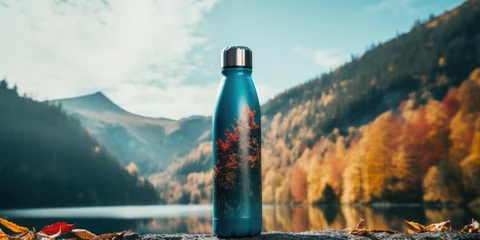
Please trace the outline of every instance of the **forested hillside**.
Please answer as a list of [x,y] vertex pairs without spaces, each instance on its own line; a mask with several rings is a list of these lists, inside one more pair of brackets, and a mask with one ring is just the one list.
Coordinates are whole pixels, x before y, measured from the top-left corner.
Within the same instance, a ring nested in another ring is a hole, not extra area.
[[176,120],[161,118],[153,118],[136,115],[129,112],[121,108],[110,100],[101,91],[93,94],[79,97],[58,100],[52,101],[52,103],[61,104],[64,110],[72,116],[78,119],[101,144],[108,148],[111,153],[125,166],[131,164],[136,166],[140,175],[145,176],[164,171],[176,158],[180,158],[186,154],[193,148],[198,147],[199,143],[206,140],[210,137],[211,118],[207,117],[197,116]]
[[2,193],[0,204],[1,208],[24,207],[68,206],[101,205],[140,204],[153,204],[158,202],[157,194],[149,182],[130,174],[121,167],[117,159],[113,157],[101,146],[96,142],[77,120],[66,115],[60,106],[37,102],[28,98],[18,96],[16,87],[10,88],[4,79],[0,84],[0,189]]
[[[332,72],[324,74],[277,96],[262,107],[263,143],[262,147],[263,201],[268,203],[301,202],[319,203],[324,202],[365,203],[381,201],[406,202],[436,202],[449,203],[470,202],[479,196],[480,168],[480,122],[479,118],[480,92],[480,68],[480,1],[470,0],[453,10],[414,26],[411,31],[384,43],[380,43]],[[211,151],[206,143],[186,157],[180,159],[161,174],[152,176],[151,180],[166,194],[163,198],[170,202],[197,202],[208,201],[210,196],[200,191],[211,187],[210,168]]]

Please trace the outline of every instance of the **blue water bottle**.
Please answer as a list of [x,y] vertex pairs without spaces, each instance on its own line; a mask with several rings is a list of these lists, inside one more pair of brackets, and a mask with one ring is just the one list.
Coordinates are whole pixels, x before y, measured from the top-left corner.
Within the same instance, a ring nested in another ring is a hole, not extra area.
[[252,53],[249,48],[241,46],[226,47],[222,52],[222,78],[217,97],[213,118],[213,231],[219,237],[241,237],[254,236],[260,234],[262,227],[261,152],[261,112],[258,98],[252,77]]

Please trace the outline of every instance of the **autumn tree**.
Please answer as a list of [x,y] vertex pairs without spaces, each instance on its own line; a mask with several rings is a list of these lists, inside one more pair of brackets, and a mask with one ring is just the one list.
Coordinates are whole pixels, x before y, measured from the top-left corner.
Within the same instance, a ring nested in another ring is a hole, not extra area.
[[449,155],[450,160],[456,162],[458,165],[469,153],[473,136],[473,131],[474,127],[473,124],[475,117],[473,113],[467,114],[461,109],[455,116],[450,123],[450,131],[449,138],[450,142]]
[[323,201],[323,195],[322,195],[326,186],[328,179],[328,172],[327,170],[322,163],[321,163],[317,161],[312,164],[308,173],[307,183],[308,181],[307,198],[309,203],[318,203]]
[[442,101],[443,106],[444,104],[444,109],[447,116],[450,121],[456,114],[460,108],[460,101],[458,98],[458,93],[456,89],[450,89],[448,93],[444,98]]
[[463,82],[459,89],[459,97],[461,105],[461,110],[466,114],[477,112],[480,110],[480,97],[480,79],[470,79],[468,80]]
[[282,174],[280,173],[275,169],[271,169],[268,171],[264,172],[264,177],[262,190],[263,190],[262,198],[263,196],[263,202],[268,203],[275,203],[275,195],[277,187],[281,185],[283,178]]
[[387,185],[389,184],[392,173],[392,168],[391,161],[399,134],[398,122],[394,115],[390,112],[386,112],[378,117],[366,128],[363,136],[367,143],[364,157],[362,186],[363,190],[363,201],[368,202],[382,199],[387,196]]
[[292,167],[291,178],[291,194],[295,202],[302,202],[306,199],[307,191],[307,176],[305,171],[297,164],[296,164]]
[[423,201],[428,202],[440,203],[444,204],[451,203],[458,204],[463,201],[461,194],[460,186],[454,180],[451,176],[452,172],[449,164],[447,160],[443,160],[439,166],[434,166],[430,168],[425,176],[423,183]]
[[360,202],[362,198],[362,165],[361,159],[363,158],[362,149],[361,143],[353,142],[348,149],[346,156],[346,167],[343,173],[343,192],[340,201],[343,203],[351,203]]
[[466,191],[473,196],[477,196],[480,195],[480,135],[480,117],[478,117],[475,123],[475,130],[473,139],[471,147],[471,151],[470,155],[461,162],[461,166],[463,175],[463,181]]

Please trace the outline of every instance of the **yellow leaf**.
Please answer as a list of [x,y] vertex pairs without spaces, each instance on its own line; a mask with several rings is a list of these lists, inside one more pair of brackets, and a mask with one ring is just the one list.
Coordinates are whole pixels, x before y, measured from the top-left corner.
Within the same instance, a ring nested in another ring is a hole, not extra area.
[[418,230],[414,232],[425,232],[425,226],[422,225],[418,223],[409,221],[405,221],[405,222],[416,230]]
[[72,232],[78,237],[82,239],[88,240],[97,237],[96,235],[87,230],[83,229],[74,229]]
[[18,233],[28,232],[30,230],[27,228],[22,226],[16,225],[16,224],[2,218],[0,218],[0,224],[1,224],[12,231]]
[[0,228],[0,240],[8,240],[8,235],[6,235]]
[[110,239],[115,237],[116,238],[121,236],[126,232],[122,232],[118,233],[112,233],[102,234],[95,237],[89,240],[99,240]]

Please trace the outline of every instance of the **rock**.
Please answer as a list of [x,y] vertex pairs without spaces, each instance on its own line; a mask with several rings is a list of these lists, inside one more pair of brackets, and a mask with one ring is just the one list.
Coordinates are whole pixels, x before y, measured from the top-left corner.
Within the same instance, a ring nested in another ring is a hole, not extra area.
[[136,240],[140,239],[140,235],[137,233],[127,233],[129,234],[125,234],[122,238],[124,240]]
[[[387,239],[391,240],[410,239],[480,239],[480,233],[468,234],[464,234],[456,231],[433,232],[416,234],[412,235],[404,233],[393,234],[385,233],[376,233],[360,235],[354,235],[338,230],[324,230],[322,231],[311,231],[299,233],[279,232],[274,232],[262,233],[261,235],[251,238],[239,238],[239,240],[244,240],[248,239],[257,240],[296,240],[325,239]],[[212,234],[148,234],[141,237],[141,240],[203,240],[218,239]]]

